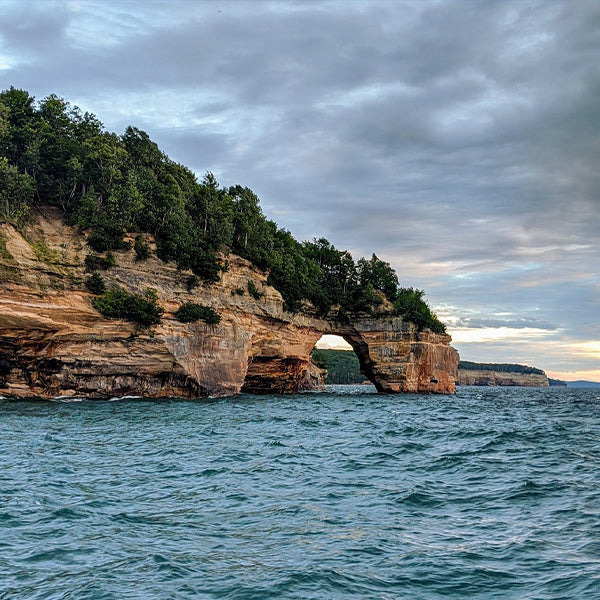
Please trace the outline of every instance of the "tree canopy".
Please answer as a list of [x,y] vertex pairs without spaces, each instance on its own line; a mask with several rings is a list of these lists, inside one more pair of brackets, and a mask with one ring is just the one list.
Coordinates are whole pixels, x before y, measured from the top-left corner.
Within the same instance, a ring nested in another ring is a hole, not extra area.
[[509,363],[479,363],[468,361],[461,361],[459,363],[459,369],[466,370],[487,370],[501,372],[528,374],[539,374],[543,375],[544,371],[538,368],[525,365]]
[[88,245],[98,253],[123,250],[125,232],[150,233],[156,239],[158,258],[176,262],[179,269],[188,270],[208,284],[218,281],[228,263],[218,258],[230,252],[238,254],[269,273],[268,282],[281,292],[288,310],[299,311],[308,300],[322,316],[328,314],[343,319],[352,314],[381,312],[387,298],[386,310],[410,320],[419,327],[442,333],[445,329],[424,300],[422,291],[399,287],[397,275],[388,263],[373,255],[355,262],[349,252],[338,250],[324,238],[301,243],[262,213],[258,197],[249,189],[240,185],[222,187],[209,171],[200,182],[188,168],[171,160],[145,132],[130,125],[121,136],[107,131],[95,115],[85,112],[53,94],[37,102],[28,92],[12,88],[0,92],[0,217],[22,225],[34,206],[49,204],[60,207],[68,221],[89,232]]

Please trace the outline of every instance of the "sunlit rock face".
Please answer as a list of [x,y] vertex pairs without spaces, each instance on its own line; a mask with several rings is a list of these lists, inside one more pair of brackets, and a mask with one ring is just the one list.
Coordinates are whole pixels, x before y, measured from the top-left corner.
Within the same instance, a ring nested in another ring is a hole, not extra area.
[[387,319],[365,319],[356,321],[350,326],[354,331],[344,334],[345,339],[351,344],[360,361],[362,371],[375,385],[379,392],[394,393],[400,392],[439,393],[454,393],[458,366],[458,353],[450,345],[451,340],[450,336],[415,331],[413,325],[398,318]]
[[[86,290],[83,260],[88,252],[84,235],[64,224],[57,212],[46,208],[27,232],[27,240],[9,224],[0,224],[0,234],[7,250],[0,252],[0,395],[49,397],[64,396],[107,397],[129,395],[148,397],[198,397],[231,395],[241,391],[253,393],[291,393],[320,384],[318,374],[311,372],[310,353],[323,333],[338,334],[351,344],[359,359],[362,371],[381,392],[419,392],[454,393],[457,376],[458,354],[450,345],[450,336],[417,331],[398,317],[359,318],[343,323],[311,316],[309,312],[292,314],[285,311],[280,293],[266,284],[267,274],[256,270],[244,259],[229,255],[229,268],[217,284],[187,290],[186,281],[189,275],[154,257],[137,263],[133,250],[116,253],[117,266],[102,274],[108,284],[115,283],[137,294],[153,287],[165,312],[161,324],[145,331],[128,322],[103,318],[91,305],[93,295]],[[174,318],[174,313],[185,301],[209,305],[219,312],[222,321],[214,326],[199,322],[183,324]],[[257,300],[246,292],[250,280],[264,294]]]

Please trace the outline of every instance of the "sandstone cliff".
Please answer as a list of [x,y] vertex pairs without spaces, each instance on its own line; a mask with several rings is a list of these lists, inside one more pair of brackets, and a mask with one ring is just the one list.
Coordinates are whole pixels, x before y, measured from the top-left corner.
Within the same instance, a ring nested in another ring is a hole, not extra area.
[[[136,262],[133,250],[116,252],[116,266],[103,274],[108,283],[116,283],[136,293],[154,288],[165,311],[162,323],[145,331],[128,322],[103,318],[92,306],[92,295],[85,289],[83,260],[88,252],[84,235],[64,223],[58,211],[47,207],[23,235],[8,223],[0,223],[0,395],[50,397],[84,395],[92,397],[108,397],[121,395],[194,397],[230,395],[242,391],[254,393],[292,393],[311,380],[309,368],[311,350],[323,333],[340,334],[352,345],[359,358],[362,370],[381,392],[421,392],[454,393],[457,376],[458,354],[450,345],[450,336],[416,332],[413,326],[396,317],[360,318],[344,323],[314,317],[308,310],[294,315],[285,311],[280,293],[266,284],[267,274],[253,268],[245,259],[228,255],[229,267],[218,284],[187,290],[186,280],[189,275],[153,256],[145,262]],[[180,305],[190,301],[212,306],[222,317],[219,324],[181,323],[172,316]],[[241,291],[246,289],[251,280],[264,295],[258,300]]]
[[528,374],[487,370],[473,370],[459,369],[458,374],[458,385],[483,386],[516,386],[539,387],[549,387],[549,381],[545,374],[531,373]]

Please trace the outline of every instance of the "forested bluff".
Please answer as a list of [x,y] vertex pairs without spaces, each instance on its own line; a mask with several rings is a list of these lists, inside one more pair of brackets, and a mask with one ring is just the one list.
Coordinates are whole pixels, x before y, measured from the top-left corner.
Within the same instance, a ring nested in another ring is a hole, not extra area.
[[[55,371],[40,356],[66,332],[62,324],[42,326],[34,311],[25,317],[28,293],[56,301],[55,310],[60,313],[59,296],[74,298],[70,310],[79,311],[80,327],[96,328],[110,320],[129,323],[128,335],[134,340],[165,336],[164,327],[184,327],[187,335],[214,334],[215,328],[227,329],[236,309],[258,315],[296,327],[302,319],[310,319],[311,338],[323,332],[340,333],[357,346],[368,345],[366,331],[382,329],[398,357],[412,344],[421,344],[419,352],[411,347],[414,362],[438,345],[444,358],[422,360],[421,370],[410,367],[404,354],[401,382],[388,383],[394,377],[364,347],[360,356],[363,368],[382,390],[405,391],[416,387],[428,391],[453,391],[457,359],[443,325],[427,304],[422,290],[401,286],[392,267],[375,255],[355,261],[349,252],[337,249],[324,238],[301,242],[264,215],[257,196],[244,185],[221,186],[209,171],[200,182],[188,168],[171,160],[144,132],[130,125],[122,135],[106,131],[97,117],[52,94],[39,102],[26,91],[12,88],[0,92],[0,261],[0,280],[4,302],[0,334],[11,340],[0,359],[0,387],[20,372],[22,389],[36,387],[24,372],[34,370],[39,390],[62,391],[71,376],[72,392],[83,389],[71,360],[68,374],[58,358]],[[249,340],[239,358],[244,377],[241,384],[222,389],[238,391],[259,362],[274,362],[264,348],[255,354]],[[182,380],[173,387],[173,394],[185,388],[187,395],[207,395],[212,392],[187,368]],[[311,347],[280,357],[299,361],[289,392],[297,387],[299,377],[304,376]],[[39,341],[28,348],[18,347],[16,334]],[[155,395],[170,388],[153,381],[147,395]],[[77,333],[97,351],[91,329]],[[24,300],[20,310],[9,304],[11,291]],[[98,392],[106,382],[93,388],[91,374],[86,381],[91,393]],[[139,383],[123,384],[122,391],[137,391]],[[163,364],[159,377],[170,379]],[[443,385],[431,369],[442,372]],[[259,372],[256,381],[264,381],[265,372]]]

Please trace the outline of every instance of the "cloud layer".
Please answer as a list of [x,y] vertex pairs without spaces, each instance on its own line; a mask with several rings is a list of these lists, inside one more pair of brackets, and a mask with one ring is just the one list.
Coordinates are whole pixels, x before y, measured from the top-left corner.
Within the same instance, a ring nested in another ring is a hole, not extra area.
[[4,2],[0,8],[0,82],[3,89],[14,84],[41,98],[53,92],[98,115],[110,130],[122,131],[129,122],[147,131],[171,157],[200,173],[211,170],[223,184],[246,184],[260,196],[266,213],[301,239],[322,236],[360,256],[374,252],[392,263],[404,284],[425,288],[432,305],[453,325],[460,353],[468,360],[524,361],[549,370],[600,372],[600,356],[576,351],[574,344],[600,341],[600,286],[597,235],[600,230],[600,103],[600,4],[591,1],[468,0],[280,2],[246,1],[31,1]]

